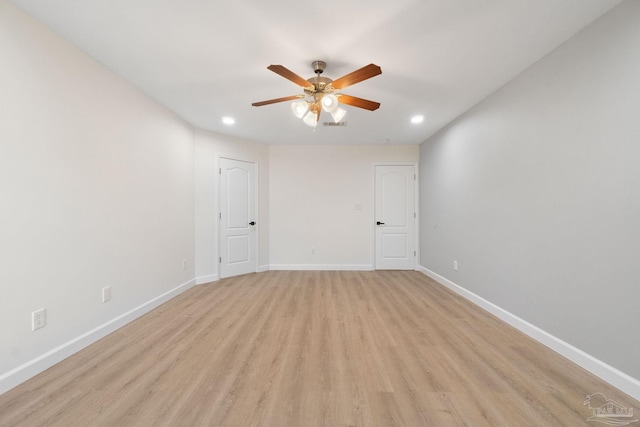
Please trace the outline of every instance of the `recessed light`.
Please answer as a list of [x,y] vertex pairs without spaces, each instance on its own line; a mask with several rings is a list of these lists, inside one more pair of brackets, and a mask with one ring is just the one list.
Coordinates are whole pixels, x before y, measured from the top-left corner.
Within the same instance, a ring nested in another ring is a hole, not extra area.
[[227,116],[222,118],[222,122],[227,125],[231,125],[235,124],[235,119]]
[[424,116],[422,115],[416,115],[411,118],[411,123],[416,124],[423,122],[424,118]]

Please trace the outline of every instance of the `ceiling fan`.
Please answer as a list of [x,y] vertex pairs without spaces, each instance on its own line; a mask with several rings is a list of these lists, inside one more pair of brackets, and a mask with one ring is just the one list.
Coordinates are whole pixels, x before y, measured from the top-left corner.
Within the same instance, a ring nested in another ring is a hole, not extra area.
[[299,100],[291,104],[295,115],[303,120],[307,125],[315,127],[319,120],[322,109],[330,113],[335,123],[339,123],[345,117],[346,111],[337,104],[344,104],[373,111],[380,107],[380,103],[340,93],[338,92],[347,87],[383,73],[381,68],[374,64],[370,64],[341,77],[335,80],[321,76],[326,66],[325,61],[315,61],[311,64],[316,76],[306,80],[285,67],[281,65],[269,65],[268,69],[302,87],[305,93],[301,94],[252,103],[253,107],[294,100]]

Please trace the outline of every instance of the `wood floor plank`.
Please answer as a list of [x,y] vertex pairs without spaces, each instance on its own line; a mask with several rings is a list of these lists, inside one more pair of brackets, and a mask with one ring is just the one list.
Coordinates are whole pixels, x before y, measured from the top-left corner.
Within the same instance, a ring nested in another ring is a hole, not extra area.
[[585,426],[591,413],[582,403],[588,394],[600,392],[622,404],[640,410],[639,403],[418,272],[377,272],[276,271],[231,278],[193,288],[39,375],[0,396],[0,426],[358,426]]

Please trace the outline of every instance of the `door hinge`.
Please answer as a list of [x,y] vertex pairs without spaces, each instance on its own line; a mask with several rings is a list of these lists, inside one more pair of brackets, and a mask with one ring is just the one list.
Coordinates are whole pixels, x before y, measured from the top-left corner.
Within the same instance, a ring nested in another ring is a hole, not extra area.
[[415,211],[413,217],[414,215],[414,219],[417,217]]
[[221,211],[219,214],[219,219],[221,219]]
[[221,256],[219,259],[219,263],[222,263],[222,259]]
[[414,174],[414,182],[416,179],[416,174]]
[[415,250],[414,253],[414,257],[417,255]]
[[219,175],[221,175],[221,168],[219,168]]

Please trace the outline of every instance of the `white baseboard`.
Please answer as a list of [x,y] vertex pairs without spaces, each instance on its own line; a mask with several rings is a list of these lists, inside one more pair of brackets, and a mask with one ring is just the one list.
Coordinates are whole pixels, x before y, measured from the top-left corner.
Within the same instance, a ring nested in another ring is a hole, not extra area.
[[364,265],[322,264],[273,264],[269,266],[269,270],[284,270],[307,271],[369,271],[373,270],[373,265]]
[[[218,281],[220,278],[219,274],[210,274],[212,275],[208,275],[196,277],[196,285],[199,285]],[[256,273],[265,272],[270,270],[270,266],[268,265],[261,265],[263,266],[258,266],[256,269]]]
[[0,395],[49,368],[68,357],[150,311],[195,285],[196,280],[192,279],[154,298],[115,318],[73,339],[12,370],[0,375]]
[[217,281],[220,279],[218,274],[211,274],[213,275],[208,275],[204,276],[196,277],[195,282],[196,285],[199,285]]
[[553,350],[637,400],[640,400],[640,380],[632,377],[547,332],[483,298],[454,283],[440,275],[420,265],[419,271],[473,303],[504,321],[537,341]]

